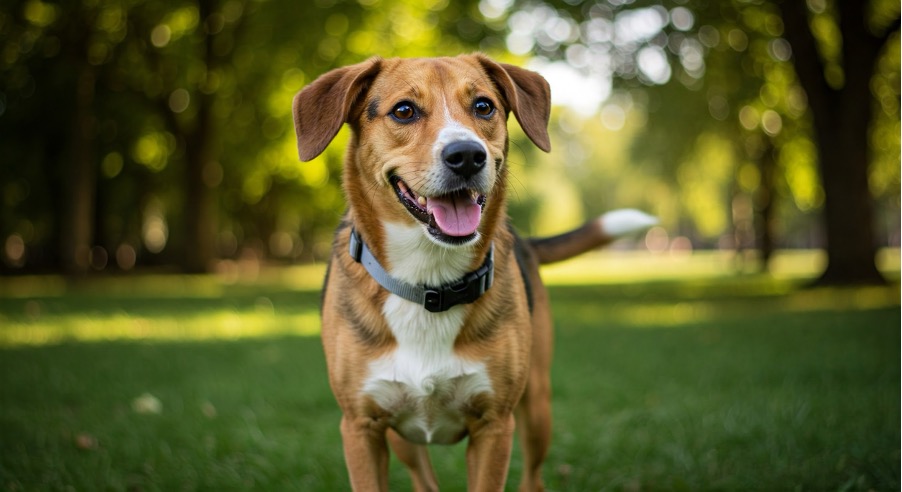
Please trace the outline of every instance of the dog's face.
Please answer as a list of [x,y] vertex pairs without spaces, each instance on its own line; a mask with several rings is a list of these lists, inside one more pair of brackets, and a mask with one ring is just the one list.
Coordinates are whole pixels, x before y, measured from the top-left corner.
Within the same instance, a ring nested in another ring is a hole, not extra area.
[[498,64],[481,55],[450,58],[374,60],[329,72],[299,93],[295,100],[295,119],[301,158],[307,160],[319,154],[334,136],[343,121],[351,124],[355,137],[349,160],[357,166],[352,175],[363,179],[360,191],[372,202],[367,206],[380,210],[382,220],[405,224],[419,224],[430,240],[445,246],[470,245],[478,240],[486,206],[493,199],[506,163],[508,113],[514,112],[528,136],[543,150],[549,150],[547,127],[550,99],[547,83],[538,74],[511,66]]
[[373,167],[366,170],[390,187],[407,216],[400,219],[420,223],[428,236],[441,244],[466,244],[476,239],[484,207],[491,194],[505,159],[507,138],[505,100],[493,83],[473,64],[456,59],[423,60],[386,64],[367,92],[364,114],[359,123],[359,150],[364,155],[379,155],[378,159],[363,159]]

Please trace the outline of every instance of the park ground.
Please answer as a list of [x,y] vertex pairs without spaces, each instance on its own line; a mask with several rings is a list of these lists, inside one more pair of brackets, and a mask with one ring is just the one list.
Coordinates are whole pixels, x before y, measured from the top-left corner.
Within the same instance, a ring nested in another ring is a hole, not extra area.
[[[820,252],[780,252],[769,275],[737,272],[751,269],[729,254],[706,252],[655,255],[610,250],[543,270],[552,297],[557,335],[553,373],[554,441],[544,473],[549,490],[900,490],[900,329],[899,250],[882,251],[878,262],[889,280],[888,287],[806,288],[823,264]],[[319,288],[324,265],[266,268],[251,264],[224,264],[216,276],[144,275],[67,278],[52,276],[0,278],[0,490],[347,490],[338,429],[339,413],[329,390],[318,335]],[[432,448],[442,490],[465,490],[463,445]],[[404,471],[392,461],[391,490],[410,490]],[[514,490],[521,464],[515,452],[508,489]]]

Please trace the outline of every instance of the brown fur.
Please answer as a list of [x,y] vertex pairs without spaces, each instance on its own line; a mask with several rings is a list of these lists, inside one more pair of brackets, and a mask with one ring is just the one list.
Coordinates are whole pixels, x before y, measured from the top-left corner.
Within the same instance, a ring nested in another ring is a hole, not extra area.
[[[324,293],[322,339],[327,358],[330,384],[343,413],[341,427],[347,467],[354,490],[387,490],[388,445],[410,470],[416,490],[434,490],[438,487],[424,446],[409,442],[389,427],[392,415],[361,390],[370,362],[392,352],[398,346],[382,310],[389,294],[347,253],[351,225],[356,228],[382,266],[391,269],[383,221],[412,224],[417,222],[400,203],[387,178],[394,172],[413,185],[435,164],[430,149],[442,126],[441,107],[450,108],[450,116],[476,134],[488,147],[493,185],[479,226],[480,240],[472,248],[471,271],[481,264],[492,241],[495,248],[495,284],[477,301],[463,306],[466,318],[452,349],[457,356],[484,363],[493,391],[470,397],[464,412],[466,424],[459,438],[467,437],[468,489],[473,490],[504,490],[516,415],[522,439],[525,465],[520,490],[542,490],[541,467],[550,439],[550,368],[552,349],[552,330],[547,297],[538,275],[539,257],[515,235],[506,224],[507,116],[512,112],[529,138],[542,150],[550,150],[547,128],[550,108],[549,84],[537,74],[517,67],[497,63],[479,54],[450,58],[428,59],[375,59],[328,72],[298,94],[293,103],[300,159],[310,160],[323,151],[344,122],[353,130],[344,165],[343,185],[349,204],[345,222],[336,234],[329,274]],[[423,112],[416,124],[398,125],[386,116],[396,102],[405,100],[414,101]],[[469,109],[477,96],[487,96],[498,104],[499,115],[490,119],[475,118]],[[567,255],[581,252],[593,241],[579,241],[577,249],[566,248]],[[560,253],[538,246],[549,257],[561,258]],[[518,260],[515,249],[526,253]]]

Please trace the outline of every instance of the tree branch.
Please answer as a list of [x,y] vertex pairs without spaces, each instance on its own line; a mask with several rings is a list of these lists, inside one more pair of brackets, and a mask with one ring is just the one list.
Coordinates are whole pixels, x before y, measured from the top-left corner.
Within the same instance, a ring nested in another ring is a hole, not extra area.
[[841,0],[837,1],[838,13],[837,20],[842,36],[842,48],[843,64],[847,82],[859,74],[867,74],[867,78],[858,80],[867,86],[876,66],[884,46],[892,34],[898,30],[898,20],[888,26],[885,32],[881,35],[875,34],[868,24],[868,6],[857,0]]
[[817,42],[809,26],[809,14],[806,2],[797,0],[786,0],[779,4],[784,22],[784,28],[785,35],[792,48],[792,62],[801,85],[806,93],[813,111],[821,112],[826,110],[835,91],[828,84],[825,78],[825,67],[817,48]]
[[879,46],[879,51],[882,51],[887,42],[891,39],[892,36],[900,31],[900,16],[897,15],[891,23],[887,27],[885,31],[880,35],[876,36],[876,39]]

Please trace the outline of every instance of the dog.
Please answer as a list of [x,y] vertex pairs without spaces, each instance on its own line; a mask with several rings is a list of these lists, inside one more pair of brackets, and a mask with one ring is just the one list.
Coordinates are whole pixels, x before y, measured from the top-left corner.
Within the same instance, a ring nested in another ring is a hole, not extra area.
[[416,491],[439,489],[425,445],[457,443],[466,437],[467,489],[477,491],[504,490],[516,426],[520,435],[524,462],[520,490],[543,490],[541,466],[548,450],[551,432],[550,367],[552,356],[552,326],[547,295],[539,276],[538,265],[563,260],[607,243],[620,235],[651,226],[655,219],[637,210],[616,210],[560,236],[541,239],[521,239],[506,219],[508,169],[508,116],[513,113],[527,137],[542,151],[550,151],[548,126],[551,105],[549,85],[538,73],[494,61],[480,53],[455,57],[412,59],[373,59],[327,72],[302,89],[294,98],[293,111],[300,160],[308,161],[322,153],[345,123],[351,130],[342,176],[348,208],[336,232],[322,299],[322,336],[330,385],[343,414],[340,425],[345,461],[354,491],[388,491],[389,446],[409,471]]

